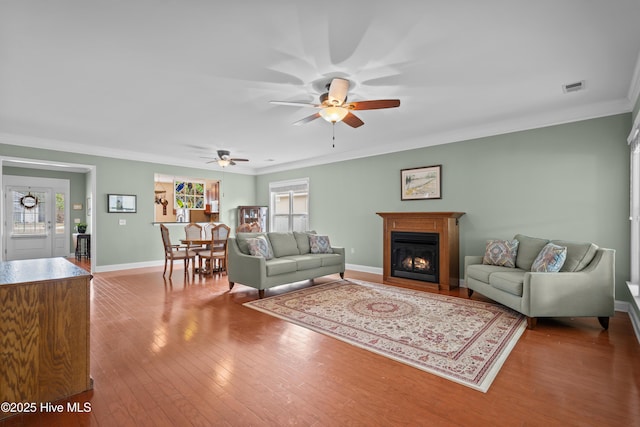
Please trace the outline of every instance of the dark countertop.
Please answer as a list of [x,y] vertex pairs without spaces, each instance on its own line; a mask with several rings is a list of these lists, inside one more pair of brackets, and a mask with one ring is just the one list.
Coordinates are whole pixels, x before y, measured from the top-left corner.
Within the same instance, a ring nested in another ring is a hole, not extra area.
[[89,272],[77,266],[63,258],[44,258],[38,259],[19,260],[0,262],[0,286],[5,285],[14,284],[29,283],[67,278],[87,276],[92,276]]

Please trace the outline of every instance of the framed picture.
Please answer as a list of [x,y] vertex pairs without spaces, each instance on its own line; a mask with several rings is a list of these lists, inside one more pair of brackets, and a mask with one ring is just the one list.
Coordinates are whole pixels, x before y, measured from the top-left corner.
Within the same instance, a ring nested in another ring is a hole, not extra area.
[[424,167],[405,169],[401,170],[401,200],[414,200],[437,199],[441,199],[441,185],[442,187],[441,177],[442,165],[433,165]]
[[107,203],[109,213],[136,213],[136,195],[109,194],[108,195],[108,205]]

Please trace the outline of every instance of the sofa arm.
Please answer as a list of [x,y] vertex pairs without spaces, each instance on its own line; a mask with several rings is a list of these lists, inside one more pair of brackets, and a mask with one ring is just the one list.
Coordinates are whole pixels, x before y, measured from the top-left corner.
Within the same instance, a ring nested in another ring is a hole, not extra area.
[[342,255],[344,258],[345,254],[345,248],[343,247],[336,247],[332,246],[332,251],[337,254]]
[[241,252],[234,238],[228,238],[228,279],[231,284],[236,282],[253,287],[258,287],[266,281],[266,261],[264,257],[248,255]]
[[606,317],[614,315],[615,283],[615,250],[600,248],[592,261],[586,268],[578,272],[541,273],[533,272],[526,273],[523,285],[523,296],[522,305],[524,313],[531,317],[562,316],[593,316]]
[[465,286],[469,287],[468,286],[467,275],[467,267],[471,265],[482,264],[483,262],[483,256],[465,256],[464,261],[464,278]]

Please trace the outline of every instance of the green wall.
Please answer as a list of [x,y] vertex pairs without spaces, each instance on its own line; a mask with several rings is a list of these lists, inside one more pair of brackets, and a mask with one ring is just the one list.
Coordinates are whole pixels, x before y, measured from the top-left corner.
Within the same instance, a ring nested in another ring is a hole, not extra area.
[[[483,253],[486,238],[510,238],[519,233],[540,237],[594,242],[600,246],[616,249],[616,288],[618,297],[628,301],[630,296],[625,285],[629,272],[629,158],[626,140],[631,124],[631,113],[478,139],[477,139],[259,176],[257,180],[257,203],[268,203],[268,183],[274,181],[309,177],[311,194],[310,221],[311,228],[328,234],[334,244],[347,247],[347,263],[378,268],[382,267],[382,219],[374,213],[382,211],[466,211],[460,222],[461,256]],[[400,169],[441,164],[443,175],[442,200],[400,201]]]
[[[96,166],[96,209],[92,217],[93,224],[92,233],[96,243],[95,264],[98,271],[103,267],[116,266],[126,264],[152,264],[164,259],[159,227],[153,224],[154,218],[154,174],[158,173],[188,177],[211,179],[222,179],[221,220],[235,228],[237,205],[253,205],[256,197],[254,176],[204,169],[189,168],[55,151],[0,144],[0,155],[10,157],[26,158]],[[127,214],[107,213],[107,197],[109,193],[132,194],[137,195],[137,213]],[[183,225],[177,224],[170,227],[172,238],[177,241],[184,233]],[[126,219],[126,225],[119,225],[119,219]]]
[[[268,183],[274,181],[309,177],[311,193],[310,219],[311,228],[330,235],[333,243],[347,247],[347,263],[380,269],[382,262],[382,220],[374,213],[382,211],[461,211],[467,213],[461,219],[461,256],[483,253],[485,240],[489,238],[509,238],[518,233],[542,237],[596,242],[600,246],[616,249],[617,299],[632,301],[625,283],[629,273],[629,161],[626,141],[631,125],[631,113],[478,139],[263,175],[257,177],[203,169],[188,168],[0,144],[0,155],[95,165],[97,189],[94,234],[97,242],[96,263],[98,270],[129,264],[153,264],[163,259],[158,227],[152,224],[154,205],[154,173],[222,180],[221,220],[235,229],[237,205],[268,204]],[[442,200],[400,201],[400,169],[440,164],[443,168],[443,196]],[[110,214],[105,211],[107,193],[137,194],[139,211],[135,214]],[[170,228],[176,240],[183,234],[182,224]],[[119,226],[119,219],[127,219],[127,226]]]

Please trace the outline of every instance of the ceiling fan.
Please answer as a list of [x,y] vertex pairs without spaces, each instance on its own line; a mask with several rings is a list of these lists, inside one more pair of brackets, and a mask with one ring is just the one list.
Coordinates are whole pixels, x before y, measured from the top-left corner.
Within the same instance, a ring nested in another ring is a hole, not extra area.
[[304,102],[271,101],[272,104],[302,107],[310,107],[319,109],[318,112],[293,123],[295,125],[301,125],[312,121],[320,117],[334,124],[341,121],[354,128],[361,127],[364,123],[362,120],[352,113],[352,110],[367,110],[391,108],[400,106],[400,99],[369,100],[361,101],[347,102],[347,95],[349,88],[349,81],[341,78],[333,78],[326,86],[328,92],[321,95],[319,104],[315,104]]
[[229,150],[217,150],[218,158],[206,163],[210,163],[217,162],[219,166],[223,167],[223,168],[229,165],[236,165],[236,162],[244,162],[249,161],[248,159],[238,158],[231,158]]

